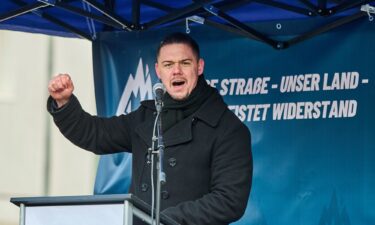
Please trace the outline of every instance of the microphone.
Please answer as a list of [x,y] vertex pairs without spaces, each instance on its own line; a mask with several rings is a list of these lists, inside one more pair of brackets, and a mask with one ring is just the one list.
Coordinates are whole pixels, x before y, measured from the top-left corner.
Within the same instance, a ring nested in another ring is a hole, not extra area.
[[153,93],[156,101],[161,101],[164,94],[166,90],[165,89],[164,85],[161,83],[156,83],[153,87]]
[[161,112],[161,109],[163,104],[162,99],[164,95],[166,90],[165,89],[164,85],[161,83],[156,83],[153,87],[153,92],[155,100],[155,104],[157,111],[157,112]]

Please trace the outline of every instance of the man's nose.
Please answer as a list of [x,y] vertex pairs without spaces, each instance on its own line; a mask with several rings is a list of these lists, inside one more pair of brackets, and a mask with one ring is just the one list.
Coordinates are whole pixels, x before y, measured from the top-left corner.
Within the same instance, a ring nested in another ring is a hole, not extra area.
[[180,74],[182,70],[181,71],[181,67],[180,63],[175,63],[173,69],[173,73],[176,74]]

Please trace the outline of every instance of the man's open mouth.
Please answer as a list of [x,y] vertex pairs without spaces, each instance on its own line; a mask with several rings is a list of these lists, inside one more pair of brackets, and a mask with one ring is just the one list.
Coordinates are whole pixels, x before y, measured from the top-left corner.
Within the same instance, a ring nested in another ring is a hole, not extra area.
[[176,87],[181,86],[185,84],[185,81],[173,81],[172,84],[175,88]]

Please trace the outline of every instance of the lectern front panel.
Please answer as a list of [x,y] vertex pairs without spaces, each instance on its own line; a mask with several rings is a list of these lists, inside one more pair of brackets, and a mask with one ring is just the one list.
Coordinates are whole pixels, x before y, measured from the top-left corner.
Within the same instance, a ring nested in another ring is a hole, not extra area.
[[36,206],[26,207],[25,218],[26,216],[25,225],[109,225],[107,224],[116,225],[124,225],[124,204],[104,204],[102,205],[71,205],[63,206],[65,205],[53,206]]

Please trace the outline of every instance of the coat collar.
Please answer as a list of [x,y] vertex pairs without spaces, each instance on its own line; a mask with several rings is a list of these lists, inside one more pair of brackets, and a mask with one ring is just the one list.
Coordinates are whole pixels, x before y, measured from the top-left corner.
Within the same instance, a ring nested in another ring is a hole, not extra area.
[[216,90],[215,89],[215,93],[210,96],[207,101],[203,104],[201,108],[198,109],[194,116],[194,117],[199,119],[206,123],[210,126],[215,128],[218,124],[224,112],[227,108],[227,106],[224,102],[222,98]]
[[[192,126],[191,119],[192,118],[188,117],[178,123],[174,126],[173,126],[164,133],[163,134],[164,143],[165,147],[167,147],[184,143],[188,142],[193,139],[192,138],[192,134],[191,127]],[[152,135],[155,117],[151,118],[147,118],[143,123],[136,127],[135,131],[147,145],[150,148],[152,144],[151,139],[152,141]]]
[[[227,107],[223,100],[221,96],[216,92],[215,94],[211,95],[203,105],[194,113],[190,116],[184,119],[166,131],[163,135],[165,147],[167,147],[182,144],[191,141],[193,136],[192,133],[192,127],[195,122],[199,120],[207,124],[213,128],[217,126],[223,114]],[[155,116],[145,118],[145,121],[136,127],[135,131],[150,148],[151,146],[152,134]],[[149,109],[153,107],[147,107],[154,103],[152,101],[147,101],[142,103],[142,105]]]

